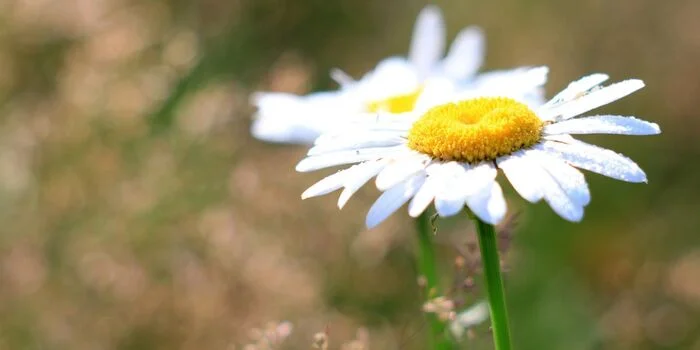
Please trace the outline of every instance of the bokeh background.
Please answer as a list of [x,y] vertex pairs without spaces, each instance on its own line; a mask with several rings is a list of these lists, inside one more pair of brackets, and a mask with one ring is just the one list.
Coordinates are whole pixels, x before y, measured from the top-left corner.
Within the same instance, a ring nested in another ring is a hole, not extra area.
[[[305,152],[304,147],[265,144],[250,138],[250,91],[267,90],[302,93],[335,87],[326,72],[338,66],[358,78],[384,56],[406,54],[415,16],[425,3],[421,1],[321,0],[0,0],[0,349],[239,349],[255,340],[259,329],[287,319],[294,327],[281,349],[307,349],[315,333],[327,330],[332,350],[368,332],[372,349],[423,349],[425,333],[413,263],[413,227],[404,210],[373,231],[365,231],[362,220],[377,192],[369,185],[340,213],[332,196],[302,202],[298,194],[324,174],[296,174],[292,168]],[[485,70],[524,65],[548,65],[551,69],[547,91],[550,96],[574,79],[591,72],[608,72],[614,81],[636,76],[645,80],[647,88],[602,110],[657,121],[664,134],[652,137],[589,136],[589,140],[624,153],[638,162],[648,173],[649,184],[626,184],[588,173],[593,198],[582,224],[565,223],[543,204],[529,205],[512,195],[509,208],[517,214],[511,231],[507,287],[514,341],[520,349],[700,349],[700,142],[700,103],[700,2],[695,0],[591,0],[574,2],[553,0],[435,1],[444,10],[450,39],[465,25],[478,25],[486,29],[488,52]],[[448,286],[466,276],[453,265],[473,237],[468,219],[438,220],[439,251],[445,286],[468,305],[479,298],[477,273],[475,290],[459,291]],[[492,345],[486,326],[471,331],[464,348],[487,349]]]

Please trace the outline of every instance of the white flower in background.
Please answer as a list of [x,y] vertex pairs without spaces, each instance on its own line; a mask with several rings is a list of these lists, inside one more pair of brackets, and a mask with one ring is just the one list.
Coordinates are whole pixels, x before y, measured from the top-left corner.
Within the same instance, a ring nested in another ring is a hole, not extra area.
[[443,57],[445,45],[445,27],[440,10],[434,6],[427,6],[420,12],[415,25],[408,57],[390,57],[380,62],[375,69],[356,81],[338,69],[330,74],[341,85],[339,90],[314,93],[303,96],[285,93],[258,92],[252,95],[252,102],[258,109],[251,128],[252,135],[262,140],[273,142],[310,144],[322,133],[339,128],[359,113],[376,112],[402,113],[412,111],[419,104],[424,92],[431,91],[425,98],[432,99],[459,91],[467,93],[482,95],[499,87],[502,95],[504,86],[508,87],[508,95],[519,100],[538,102],[542,95],[541,86],[522,86],[517,83],[525,79],[526,69],[493,72],[480,75],[476,74],[482,64],[484,56],[484,39],[481,30],[475,27],[464,28],[457,36],[445,57]]
[[449,328],[452,333],[457,339],[461,339],[466,331],[477,326],[485,321],[489,318],[489,304],[485,301],[481,301],[458,313],[457,313],[455,318],[449,324]]
[[306,157],[297,166],[297,170],[303,172],[352,163],[358,164],[329,176],[310,187],[302,194],[302,198],[322,195],[343,188],[338,204],[341,208],[358,189],[375,176],[378,189],[383,192],[368,212],[366,223],[369,228],[376,226],[410,200],[408,211],[413,218],[419,215],[433,202],[439,215],[444,217],[458,214],[465,205],[482,220],[493,225],[501,221],[506,212],[506,202],[496,178],[499,168],[522,197],[533,203],[544,199],[557,214],[569,221],[580,221],[591,196],[583,174],[577,168],[584,169],[626,182],[646,182],[646,175],[633,161],[617,153],[574,139],[571,134],[605,134],[648,135],[661,133],[658,125],[630,117],[611,115],[602,115],[574,118],[584,113],[621,98],[643,87],[642,80],[627,80],[604,87],[599,85],[609,78],[604,74],[592,74],[572,83],[547,103],[538,107],[531,107],[507,97],[480,97],[438,105],[424,113],[385,114],[369,115],[359,118],[353,126],[337,132],[325,134],[318,138]]

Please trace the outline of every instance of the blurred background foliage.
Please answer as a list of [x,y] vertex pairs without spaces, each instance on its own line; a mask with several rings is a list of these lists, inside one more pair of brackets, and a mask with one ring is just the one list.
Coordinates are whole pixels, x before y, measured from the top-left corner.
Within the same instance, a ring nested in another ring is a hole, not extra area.
[[[336,210],[333,196],[301,202],[298,195],[323,174],[297,174],[292,168],[306,150],[302,147],[262,144],[248,135],[252,110],[247,95],[254,90],[305,92],[335,87],[326,72],[338,66],[357,78],[385,56],[406,53],[415,15],[426,4],[420,1],[322,0],[0,0],[0,349],[233,349],[255,340],[256,329],[276,320],[289,320],[295,329],[281,348],[309,349],[314,334],[328,328],[332,349],[353,339],[358,328],[366,326],[372,349],[423,349],[424,326],[412,262],[413,227],[404,210],[373,231],[363,229],[363,216],[377,193],[369,185],[341,213]],[[649,185],[627,184],[588,174],[593,198],[582,224],[565,223],[543,204],[532,206],[511,195],[511,211],[519,213],[512,241],[507,286],[517,349],[700,349],[700,189],[698,155],[700,76],[700,1],[592,0],[574,2],[550,0],[435,1],[443,9],[451,39],[461,27],[472,24],[484,27],[488,41],[487,70],[523,65],[550,65],[549,96],[580,75],[600,71],[610,73],[614,81],[636,76],[648,83],[645,89],[603,110],[612,114],[635,115],[661,124],[662,136],[641,138],[605,136],[588,138],[632,157],[648,172]],[[446,285],[459,275],[452,264],[473,234],[467,219],[439,220],[440,253]],[[464,348],[485,349],[491,347],[487,328],[474,330]],[[466,303],[474,302],[479,293],[468,293]]]

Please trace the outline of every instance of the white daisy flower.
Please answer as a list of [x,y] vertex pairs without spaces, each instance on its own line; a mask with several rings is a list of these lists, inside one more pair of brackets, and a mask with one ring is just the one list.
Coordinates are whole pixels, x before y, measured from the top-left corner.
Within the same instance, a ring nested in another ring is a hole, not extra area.
[[322,135],[296,168],[303,172],[341,165],[360,163],[325,178],[302,193],[302,199],[322,195],[343,188],[337,205],[341,208],[358,189],[375,176],[378,189],[383,192],[368,212],[366,223],[369,228],[376,226],[409,201],[408,213],[416,218],[433,202],[439,215],[444,217],[458,214],[465,205],[484,222],[496,225],[506,214],[506,202],[496,178],[499,168],[523,199],[531,202],[546,201],[554,211],[564,219],[575,222],[580,221],[590,200],[590,193],[583,174],[576,168],[583,169],[628,182],[646,182],[646,174],[633,161],[617,153],[574,139],[571,134],[605,134],[648,135],[661,133],[658,125],[631,117],[612,115],[599,115],[575,118],[582,114],[623,97],[643,87],[642,80],[627,80],[603,87],[599,85],[609,78],[604,74],[593,74],[573,82],[548,102],[538,107],[531,107],[508,97],[480,97],[438,105],[423,113],[386,114],[366,115],[351,128]]
[[260,92],[253,94],[251,101],[258,109],[251,128],[252,135],[261,140],[273,142],[310,144],[322,133],[341,127],[345,121],[351,120],[357,113],[378,112],[402,113],[414,110],[424,92],[429,89],[436,95],[444,96],[448,92],[461,91],[484,92],[505,84],[510,87],[512,97],[542,103],[542,90],[540,86],[518,85],[522,81],[528,81],[525,69],[506,70],[477,75],[484,58],[484,38],[480,28],[467,27],[459,33],[444,58],[445,36],[445,26],[440,10],[435,6],[427,6],[419,13],[414,29],[408,57],[390,57],[380,62],[375,69],[356,81],[338,69],[330,74],[341,85],[339,90],[314,93],[303,96],[285,93]]

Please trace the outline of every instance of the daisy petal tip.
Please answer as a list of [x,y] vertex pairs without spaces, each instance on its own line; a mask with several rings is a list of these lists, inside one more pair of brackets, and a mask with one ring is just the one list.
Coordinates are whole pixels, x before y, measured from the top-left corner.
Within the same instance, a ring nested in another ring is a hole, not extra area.
[[373,229],[386,219],[388,216],[385,212],[384,214],[385,208],[377,209],[376,207],[372,207],[366,216],[365,223],[367,229]]
[[301,195],[301,199],[303,200],[318,196],[320,194],[315,193],[316,191],[311,187],[303,192]]
[[349,195],[344,195],[345,192],[342,192],[340,196],[337,203],[337,206],[339,210],[342,210],[347,203],[349,201],[350,197]]
[[424,6],[421,10],[418,16],[441,16],[441,11],[439,6],[432,4],[431,4]]
[[312,170],[309,166],[305,159],[301,161],[295,166],[295,170],[298,172],[308,172]]
[[496,225],[500,223],[505,215],[491,215],[485,216],[481,215],[480,217],[479,215],[479,219],[488,224],[492,225]]
[[536,72],[540,74],[547,75],[549,74],[549,67],[547,66],[538,66],[533,68],[532,67],[532,71]]
[[621,179],[620,180],[632,183],[646,183],[648,182],[646,173],[641,169],[642,168],[637,167],[636,171],[633,171],[627,174],[622,175]]
[[574,223],[580,223],[583,219],[583,213],[582,215],[573,217],[571,218],[566,218],[566,220],[571,222]]
[[367,217],[365,224],[367,228],[368,229],[372,229],[379,225],[382,222],[372,219],[374,218]]
[[593,73],[583,78],[593,79],[592,80],[603,82],[609,79],[609,75],[604,73]]
[[552,207],[557,215],[568,222],[577,223],[581,222],[583,218],[584,214],[584,210],[582,206],[576,206],[573,208],[569,208],[569,210],[557,210],[557,208]]
[[484,31],[480,26],[473,25],[467,27],[462,30],[462,33],[464,33],[464,35],[469,35],[481,39],[485,36]]
[[378,176],[375,180],[375,185],[378,190],[383,192],[384,191],[388,190],[390,188],[395,184],[391,183],[390,183],[383,178]]
[[414,210],[410,210],[410,208],[408,213],[410,217],[415,218],[416,218],[421,215],[423,211]]
[[498,213],[497,213],[494,215],[493,216],[494,225],[496,225],[502,222],[504,219],[507,213],[507,212],[506,208],[502,208],[504,209]]
[[632,93],[633,92],[639,90],[645,87],[645,84],[643,80],[639,79],[630,79],[622,82],[622,83],[626,84]]
[[642,170],[641,173],[637,182],[639,183],[648,184],[648,179],[646,175]]
[[474,213],[479,219],[488,224],[492,225],[496,225],[500,223],[504,219],[506,215],[506,211],[505,207],[502,209],[491,208],[484,212],[478,213]]
[[638,183],[643,183],[647,184],[648,183],[648,179],[646,174],[643,170],[639,169],[638,173],[633,176],[629,179],[629,182]]

